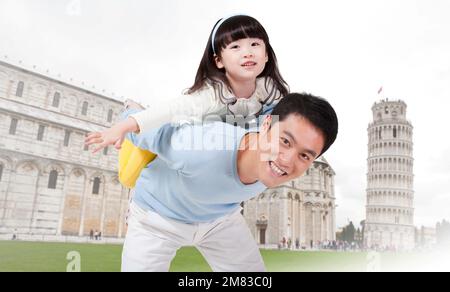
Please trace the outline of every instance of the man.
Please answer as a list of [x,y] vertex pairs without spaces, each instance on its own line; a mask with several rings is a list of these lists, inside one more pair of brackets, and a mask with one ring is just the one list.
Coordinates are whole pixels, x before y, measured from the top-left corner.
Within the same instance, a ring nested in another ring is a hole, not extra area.
[[[196,125],[175,126],[168,124],[149,132],[129,135],[130,141],[137,146],[157,154],[157,158],[143,170],[137,182],[130,210],[129,224],[122,256],[122,271],[168,271],[172,260],[180,247],[192,245],[198,249],[214,271],[266,271],[257,245],[240,213],[240,203],[258,195],[266,189],[277,186],[301,176],[335,141],[338,130],[338,122],[336,114],[328,102],[320,98],[305,94],[289,94],[281,100],[270,115],[266,116],[260,129],[248,130],[219,122]],[[88,136],[87,145],[103,142],[99,133]],[[130,125],[130,132],[135,131],[135,125]]]

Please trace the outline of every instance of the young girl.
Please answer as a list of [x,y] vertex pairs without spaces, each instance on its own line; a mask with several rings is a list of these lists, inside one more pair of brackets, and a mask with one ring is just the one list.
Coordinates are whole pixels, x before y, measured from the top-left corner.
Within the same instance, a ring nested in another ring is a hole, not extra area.
[[224,118],[228,115],[246,117],[256,117],[261,114],[270,111],[283,96],[287,95],[289,90],[287,84],[279,73],[276,56],[270,44],[268,35],[262,25],[254,18],[244,15],[236,15],[219,20],[213,28],[197,72],[193,86],[174,104],[168,104],[161,100],[155,100],[150,108],[137,113],[127,119],[100,133],[90,133],[86,139],[86,145],[98,144],[93,154],[110,145],[115,145],[116,149],[121,149],[119,155],[119,178],[123,185],[132,188],[142,169],[156,157],[152,153],[138,149],[124,138],[127,133],[132,132],[139,133],[172,122],[178,122],[182,119],[187,117],[191,120],[202,120],[208,116],[215,115]]

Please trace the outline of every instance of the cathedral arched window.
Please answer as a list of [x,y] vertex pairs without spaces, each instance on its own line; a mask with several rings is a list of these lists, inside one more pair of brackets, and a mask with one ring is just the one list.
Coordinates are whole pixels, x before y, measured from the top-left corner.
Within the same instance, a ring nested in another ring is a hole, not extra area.
[[92,194],[97,195],[99,194],[100,190],[100,178],[96,177],[94,180]]
[[15,135],[16,133],[18,121],[18,119],[12,118],[11,121],[9,132],[10,135]]
[[61,94],[59,92],[55,92],[53,99],[52,106],[58,108],[60,104],[60,102]]
[[45,131],[45,126],[43,125],[39,125],[37,139],[39,141],[43,141],[43,139]]
[[2,176],[4,167],[3,164],[0,164],[0,182],[2,180]]
[[56,170],[52,170],[50,173],[48,185],[48,189],[56,189],[58,177],[58,172]]
[[[84,146],[83,147],[83,151],[89,151],[89,146],[85,144],[83,144]],[[87,135],[87,133],[84,134]]]
[[108,112],[107,122],[110,123],[112,122],[113,116],[113,111],[111,108]]
[[393,129],[393,137],[396,138],[397,138],[397,129],[395,126]]
[[65,130],[64,145],[64,147],[68,147],[69,145],[71,133],[69,130]]
[[23,96],[24,86],[24,82],[20,81],[18,84],[16,92],[16,96],[18,97],[22,97]]
[[88,102],[84,101],[86,102],[83,102],[82,108],[82,112],[81,113],[86,116],[87,115],[88,107]]

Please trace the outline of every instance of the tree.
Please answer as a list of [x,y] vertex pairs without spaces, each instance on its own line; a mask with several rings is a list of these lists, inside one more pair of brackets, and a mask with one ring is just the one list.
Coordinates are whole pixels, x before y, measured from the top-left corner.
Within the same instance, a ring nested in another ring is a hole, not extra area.
[[351,243],[355,241],[355,234],[356,230],[352,222],[349,222],[351,223],[347,226],[345,242],[346,240],[349,243]]
[[362,239],[364,240],[365,228],[366,221],[364,220],[363,220],[360,222]]
[[355,240],[355,235],[356,231],[354,226],[352,222],[350,222],[349,225],[345,226],[342,231],[342,232],[337,234],[337,239],[341,241],[345,241],[349,243],[353,243]]

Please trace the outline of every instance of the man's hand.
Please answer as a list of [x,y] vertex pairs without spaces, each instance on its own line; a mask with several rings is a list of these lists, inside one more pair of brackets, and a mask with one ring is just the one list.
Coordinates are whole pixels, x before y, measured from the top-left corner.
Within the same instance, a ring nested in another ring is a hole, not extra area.
[[137,122],[133,118],[129,117],[129,118],[123,121],[118,123],[112,127],[102,132],[96,132],[88,134],[85,140],[85,145],[88,146],[94,144],[98,144],[91,153],[94,154],[107,147],[111,145],[115,145],[115,149],[120,150],[126,134],[130,132],[134,132],[139,133],[139,128]]

